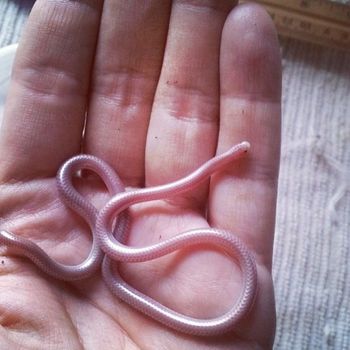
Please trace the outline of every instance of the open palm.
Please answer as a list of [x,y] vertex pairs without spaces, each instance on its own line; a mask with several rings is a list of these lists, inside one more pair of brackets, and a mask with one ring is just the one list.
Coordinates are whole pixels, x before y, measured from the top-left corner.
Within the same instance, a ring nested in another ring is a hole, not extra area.
[[[259,290],[254,307],[246,318],[228,335],[208,338],[185,335],[166,328],[129,307],[111,294],[99,274],[89,279],[72,283],[57,281],[43,274],[28,260],[10,255],[4,249],[0,265],[0,349],[268,349],[272,346],[275,323],[275,312],[271,271],[272,250],[280,139],[280,58],[276,36],[270,18],[256,5],[241,5],[234,8],[234,1],[199,0],[133,1],[108,0],[56,1],[37,0],[18,50],[0,138],[0,226],[35,241],[55,259],[68,264],[77,264],[87,256],[91,243],[91,234],[85,222],[64,205],[57,196],[55,173],[65,160],[81,151],[99,156],[113,166],[128,187],[145,187],[170,182],[187,174],[217,153],[221,153],[240,141],[247,140],[252,146],[248,156],[236,162],[195,191],[169,200],[137,205],[130,209],[132,220],[129,245],[146,246],[190,229],[211,226],[230,230],[242,239],[252,251],[257,261]],[[220,315],[232,305],[241,288],[240,271],[227,255],[208,246],[179,251],[152,262],[120,265],[123,276],[134,287],[179,312],[201,318]],[[76,184],[79,191],[99,208],[107,198],[105,188],[98,178],[90,176]]]

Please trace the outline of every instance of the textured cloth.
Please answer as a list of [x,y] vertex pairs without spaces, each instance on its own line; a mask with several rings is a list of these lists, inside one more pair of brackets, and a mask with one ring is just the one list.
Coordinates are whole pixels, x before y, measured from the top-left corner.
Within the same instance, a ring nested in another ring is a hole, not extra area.
[[[350,54],[292,40],[282,40],[283,66],[283,136],[274,258],[274,274],[277,308],[277,330],[275,344],[275,350],[331,349],[340,350],[350,349]],[[33,1],[22,1],[0,0],[0,47],[18,41],[20,31]]]
[[278,329],[276,337],[276,349],[328,349],[345,350],[350,349],[350,54],[294,41],[289,40],[282,43],[283,57],[283,115],[282,154],[280,175],[274,262],[274,278],[276,291],[278,322]]
[[341,4],[350,5],[350,0],[331,0],[329,1],[340,3]]
[[31,8],[35,1],[33,0],[18,0],[14,1],[10,0],[0,0],[0,47],[6,46],[6,45],[17,42],[19,38],[23,25],[28,15]]

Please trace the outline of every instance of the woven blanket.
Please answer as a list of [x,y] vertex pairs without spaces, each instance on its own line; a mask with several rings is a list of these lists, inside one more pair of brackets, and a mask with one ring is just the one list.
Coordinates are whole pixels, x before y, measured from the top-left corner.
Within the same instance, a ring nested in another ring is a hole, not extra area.
[[[283,39],[281,43],[283,58],[283,136],[274,256],[274,274],[277,308],[277,330],[274,349],[279,350],[328,349],[343,350],[350,349],[350,54],[292,40]],[[33,1],[23,1],[0,0],[0,47],[17,42]]]

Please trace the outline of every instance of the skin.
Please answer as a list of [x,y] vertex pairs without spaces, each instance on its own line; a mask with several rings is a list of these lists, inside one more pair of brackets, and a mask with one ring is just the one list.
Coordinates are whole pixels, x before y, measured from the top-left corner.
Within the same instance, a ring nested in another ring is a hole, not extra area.
[[[58,199],[54,175],[65,160],[83,150],[103,158],[114,167],[127,187],[143,187],[166,183],[184,176],[215,155],[244,140],[251,142],[250,152],[193,192],[169,200],[135,205],[131,210],[132,222],[129,245],[143,246],[172,236],[189,229],[212,226],[231,231],[241,238],[253,252],[257,262],[259,290],[254,308],[235,330],[224,336],[209,338],[189,336],[170,330],[138,313],[111,295],[100,276],[77,282],[61,282],[44,275],[26,259],[16,257],[1,248],[0,269],[0,343],[4,348],[20,349],[268,349],[272,347],[275,328],[275,306],[271,273],[280,143],[280,113],[281,73],[279,47],[274,27],[269,17],[259,6],[252,4],[235,6],[234,1],[196,0],[153,1],[91,0],[73,1],[37,0],[19,46],[0,136],[0,227],[35,241],[54,258],[64,263],[75,264],[83,260],[90,248],[90,233],[87,225]],[[136,288],[177,311],[204,318],[217,315],[228,309],[240,289],[240,273],[229,257],[214,249],[205,246],[184,250],[154,261],[119,266],[124,278]],[[99,178],[89,175],[76,184],[77,189],[100,208],[108,197]],[[86,109],[87,115],[85,139],[81,138]]]

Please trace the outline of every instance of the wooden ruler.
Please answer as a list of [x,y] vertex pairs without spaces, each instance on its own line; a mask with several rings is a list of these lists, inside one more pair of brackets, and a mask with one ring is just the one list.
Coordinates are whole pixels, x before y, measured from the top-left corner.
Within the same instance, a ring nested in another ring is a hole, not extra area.
[[265,7],[272,17],[280,35],[294,38],[344,50],[350,51],[350,6],[337,3],[327,0],[257,0],[256,2],[260,3]]

